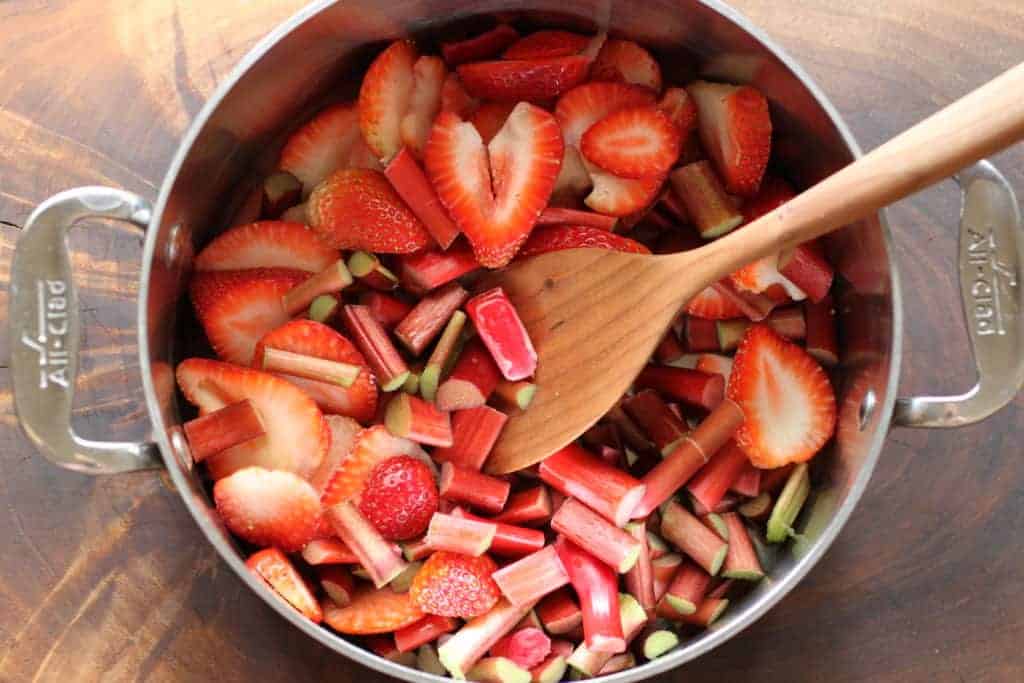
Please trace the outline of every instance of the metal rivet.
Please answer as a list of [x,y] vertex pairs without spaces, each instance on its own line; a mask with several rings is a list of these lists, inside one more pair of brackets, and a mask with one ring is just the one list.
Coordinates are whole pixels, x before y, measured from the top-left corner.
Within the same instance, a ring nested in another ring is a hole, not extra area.
[[866,428],[869,421],[872,416],[877,405],[877,397],[873,389],[869,389],[863,397],[859,410],[859,428],[862,432]]

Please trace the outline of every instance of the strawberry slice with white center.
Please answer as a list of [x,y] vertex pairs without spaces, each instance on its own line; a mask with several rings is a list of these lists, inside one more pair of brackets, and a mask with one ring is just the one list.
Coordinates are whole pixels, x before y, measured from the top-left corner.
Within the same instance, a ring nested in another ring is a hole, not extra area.
[[770,156],[772,127],[767,99],[756,89],[750,86],[739,86],[698,81],[686,88],[697,106],[700,137],[705,149],[714,161],[728,192],[749,198],[757,193]]
[[258,268],[249,270],[201,271],[193,276],[190,286],[190,296],[197,316],[214,350],[222,360],[247,366],[251,363],[256,344],[263,335],[288,321],[289,317],[282,306],[281,297],[310,276],[306,271],[278,268]]
[[757,468],[769,469],[808,460],[820,451],[833,434],[836,422],[836,403],[834,391],[828,377],[817,361],[801,347],[782,338],[764,324],[750,326],[737,350],[727,391],[728,397],[737,402],[744,412],[745,421],[733,437]]
[[646,87],[655,92],[660,92],[662,85],[662,79],[660,67],[652,55],[644,48],[632,41],[616,39],[608,39],[604,43],[596,58],[591,71],[591,78],[595,81],[622,81]]
[[412,151],[417,158],[421,158],[435,117],[441,108],[442,90],[446,79],[447,69],[444,62],[437,56],[424,56],[418,58],[413,67],[413,85],[407,110],[401,121],[400,128],[401,142]]
[[348,500],[358,503],[366,482],[374,468],[379,464],[393,457],[401,455],[415,457],[436,469],[429,457],[418,444],[403,438],[393,436],[384,425],[374,425],[358,433],[350,455],[344,459],[334,473],[324,491],[321,501],[324,508]]
[[681,139],[679,130],[666,115],[652,105],[621,109],[605,117],[590,127],[581,138],[580,150],[585,158],[603,169],[620,177],[638,179],[665,175],[679,157]]
[[267,431],[264,436],[238,445],[211,457],[206,461],[212,478],[220,479],[242,468],[253,466],[291,472],[308,479],[317,470],[329,446],[330,433],[324,423],[322,413],[311,398],[294,385],[271,374],[241,366],[202,358],[192,358],[179,363],[176,372],[177,381],[186,399],[199,408],[201,414],[207,414],[246,399],[251,400]]
[[736,289],[750,292],[761,293],[776,285],[782,287],[787,297],[794,301],[800,301],[806,299],[806,294],[792,282],[778,271],[779,254],[774,254],[754,261],[729,276]]
[[686,306],[686,312],[690,315],[701,318],[713,320],[725,320],[744,316],[743,310],[731,299],[723,295],[714,286],[709,286],[696,295]]
[[608,215],[621,217],[640,211],[656,200],[660,193],[666,176],[635,179],[623,178],[604,171],[584,159],[583,161],[593,183],[593,189],[583,202],[592,210]]
[[501,267],[508,263],[528,236],[537,218],[548,202],[558,174],[563,154],[562,136],[555,118],[543,109],[524,102],[514,108],[503,126],[486,147],[474,125],[450,113],[439,114],[427,146],[425,164],[440,199],[472,246],[477,260],[486,267]]
[[584,56],[568,56],[552,58],[523,60],[501,60],[469,63],[458,66],[457,71],[466,89],[471,95],[483,99],[517,102],[523,101],[540,102],[558,97],[586,80],[592,59]]
[[593,125],[610,114],[623,108],[655,104],[654,94],[645,88],[620,82],[591,82],[579,86],[564,94],[558,101],[555,108],[555,116],[561,128],[565,146],[578,147],[585,132]]
[[378,395],[376,381],[365,359],[352,342],[331,327],[312,320],[293,320],[267,333],[259,340],[254,355],[254,364],[259,367],[263,354],[263,348],[267,347],[311,357],[360,366],[361,370],[354,383],[347,388],[334,383],[321,382],[288,375],[280,375],[297,386],[314,399],[324,412],[348,416],[362,423],[371,422],[376,412]]
[[373,152],[386,163],[402,148],[402,122],[408,112],[415,82],[414,66],[418,57],[416,49],[411,41],[401,40],[393,43],[375,59],[364,76],[358,99],[359,124],[364,140]]
[[340,252],[325,245],[312,230],[301,223],[281,221],[260,221],[233,227],[219,235],[200,252],[193,263],[196,271],[243,270],[257,268],[287,268],[319,273],[340,258]]
[[255,545],[262,547],[275,546],[287,552],[297,552],[312,540],[321,510],[319,496],[308,481],[290,472],[268,470],[261,467],[247,467],[217,481],[213,490],[213,497],[219,515],[227,528],[234,534]]
[[324,416],[324,420],[330,433],[330,445],[320,465],[309,481],[320,496],[322,494],[334,473],[345,459],[351,454],[355,443],[357,434],[364,428],[354,419],[345,416],[328,414]]
[[314,596],[313,589],[284,554],[278,548],[269,548],[256,553],[247,560],[246,565],[251,571],[273,589],[275,593],[297,610],[315,623],[320,623],[323,619],[323,612],[319,603]]
[[304,197],[308,196],[312,189],[335,170],[354,167],[380,168],[379,162],[366,145],[360,130],[358,110],[354,104],[346,103],[326,108],[292,134],[282,148],[277,168],[290,172],[302,182]]

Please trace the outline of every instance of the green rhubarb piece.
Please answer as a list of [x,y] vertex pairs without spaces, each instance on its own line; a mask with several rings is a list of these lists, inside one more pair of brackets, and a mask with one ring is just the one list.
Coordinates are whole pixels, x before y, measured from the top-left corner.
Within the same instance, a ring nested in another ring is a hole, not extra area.
[[729,320],[721,320],[716,322],[716,329],[718,341],[720,349],[724,352],[735,350],[738,346],[750,324],[746,319],[731,319]]
[[531,683],[531,675],[529,671],[519,666],[509,659],[504,657],[489,657],[481,660],[467,673],[466,679],[470,681],[477,681],[483,683]]
[[309,307],[308,315],[309,319],[317,322],[324,323],[334,315],[340,306],[339,300],[334,296],[325,293],[314,298]]
[[673,631],[667,630],[658,630],[648,635],[643,644],[643,654],[646,659],[651,660],[656,659],[677,646],[679,642],[679,638]]
[[810,484],[807,463],[800,463],[792,471],[773,509],[767,524],[767,542],[772,543],[779,543],[785,540],[794,533],[792,526],[796,519],[809,494]]
[[458,355],[459,345],[467,318],[466,314],[460,310],[454,312],[448,321],[429,359],[420,376],[420,393],[425,400],[434,402],[442,374],[450,368],[453,358]]
[[716,513],[708,513],[704,519],[707,525],[723,540],[728,541],[729,539],[729,531],[728,526],[722,516]]
[[566,659],[561,656],[555,656],[548,659],[532,672],[533,679],[533,683],[556,683],[564,677],[567,667]]
[[405,382],[402,386],[402,391],[408,394],[415,395],[419,389],[421,378],[419,374],[410,371],[410,372]]
[[439,659],[435,647],[429,643],[418,648],[416,655],[416,668],[427,673],[439,676],[445,676],[446,672]]
[[385,392],[392,392],[404,387],[410,376],[411,372],[407,370],[393,378],[391,381],[381,385],[381,389]]
[[397,593],[403,593],[408,591],[415,576],[424,563],[420,561],[415,561],[408,564],[405,569],[392,580],[389,585],[392,590]]

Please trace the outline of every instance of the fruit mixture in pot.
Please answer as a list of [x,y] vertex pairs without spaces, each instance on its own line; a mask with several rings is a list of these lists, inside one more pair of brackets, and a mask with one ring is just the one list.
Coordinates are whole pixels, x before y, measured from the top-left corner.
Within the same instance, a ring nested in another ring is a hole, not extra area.
[[793,188],[769,169],[772,126],[767,98],[754,87],[704,81],[664,83],[658,62],[645,47],[628,40],[553,30],[523,32],[503,23],[489,31],[440,46],[440,55],[421,54],[413,42],[400,39],[381,50],[363,76],[357,101],[329,106],[297,129],[281,150],[278,169],[263,182],[260,220],[230,227],[197,255],[189,295],[216,359],[191,357],[176,367],[177,384],[200,415],[183,426],[192,456],[210,479],[217,512],[245,550],[251,571],[296,611],[387,658],[440,675],[506,683],[604,675],[659,657],[720,618],[734,599],[770,572],[774,545],[786,541],[810,488],[807,464],[831,440],[837,413],[828,370],[838,363],[830,265],[815,243],[750,264],[691,300],[621,402],[579,439],[531,468],[504,477],[487,474],[487,458],[509,417],[530,409],[537,358],[532,341],[505,292],[474,285],[480,272],[556,250],[583,247],[661,254],[685,250],[739,228],[793,197]]

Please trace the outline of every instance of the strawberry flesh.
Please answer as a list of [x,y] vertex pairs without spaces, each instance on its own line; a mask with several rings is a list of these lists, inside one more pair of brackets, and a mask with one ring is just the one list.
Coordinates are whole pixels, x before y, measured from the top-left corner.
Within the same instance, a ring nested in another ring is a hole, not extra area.
[[469,95],[483,99],[518,102],[523,101],[537,102],[555,98],[583,82],[587,77],[591,60],[583,55],[551,58],[523,60],[505,60],[476,62],[459,66],[457,71]]
[[244,270],[258,268],[284,268],[319,273],[341,258],[339,252],[323,243],[311,229],[301,223],[281,221],[260,221],[234,227],[219,235],[198,254],[194,262],[195,271]]
[[315,623],[320,623],[323,618],[323,612],[314,595],[311,587],[285,555],[278,548],[269,548],[255,553],[246,561],[246,565],[254,575],[263,581],[280,597],[298,611]]
[[654,92],[660,92],[662,85],[662,79],[660,67],[657,62],[647,50],[633,41],[613,39],[608,39],[601,48],[593,65],[591,77],[594,81],[619,81],[644,86]]
[[536,229],[519,252],[517,260],[553,251],[578,248],[596,248],[621,251],[629,253],[649,254],[650,250],[642,244],[630,238],[598,228],[579,225],[555,225]]
[[591,38],[580,34],[562,30],[540,30],[527,35],[521,38],[504,51],[502,57],[507,60],[524,60],[554,58],[580,54],[590,44]]
[[377,465],[368,477],[358,508],[384,537],[390,540],[408,540],[424,533],[433,514],[437,511],[439,496],[433,473],[421,460],[407,456],[395,456]]
[[385,161],[397,154],[402,145],[402,120],[408,112],[415,81],[414,68],[418,55],[412,41],[400,40],[393,43],[376,57],[364,76],[358,98],[359,125],[364,140],[377,157]]
[[307,481],[290,472],[266,470],[260,467],[247,467],[217,481],[214,487],[213,496],[218,513],[229,530],[252,544],[263,547],[274,546],[288,552],[297,552],[313,539],[320,511],[319,495]]
[[410,590],[411,598],[424,613],[468,619],[487,613],[498,601],[501,594],[492,577],[498,566],[486,555],[476,557],[445,551],[438,551],[429,557],[413,580]]
[[350,603],[342,608],[328,599],[323,606],[323,621],[338,633],[357,635],[365,635],[390,633],[410,625],[422,618],[424,614],[411,599],[410,593],[396,593],[389,587],[377,589],[362,584],[354,593]]
[[598,121],[585,132],[581,140],[580,150],[586,159],[615,175],[627,178],[643,178],[664,176],[678,159],[680,148],[680,134],[678,129],[667,116],[654,106],[639,106],[619,110]]
[[359,111],[354,104],[340,104],[326,108],[292,134],[282,149],[278,163],[280,169],[289,172],[301,181],[304,197],[308,196],[314,187],[334,171],[345,168],[379,168],[379,162],[364,141],[359,124]]

